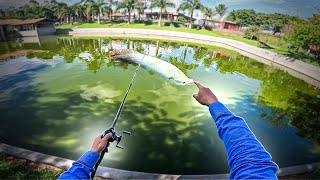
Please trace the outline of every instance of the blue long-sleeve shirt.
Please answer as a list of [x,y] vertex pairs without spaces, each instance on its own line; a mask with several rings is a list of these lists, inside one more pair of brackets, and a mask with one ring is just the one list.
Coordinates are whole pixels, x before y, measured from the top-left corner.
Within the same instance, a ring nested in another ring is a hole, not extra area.
[[[271,156],[264,148],[251,131],[243,119],[232,114],[221,102],[217,102],[209,105],[209,110],[216,124],[219,136],[223,140],[227,153],[229,165],[231,169],[230,175],[230,179],[277,179],[275,174],[279,167],[275,163],[271,161]],[[61,175],[58,179],[90,179],[90,175],[94,170],[93,168],[99,157],[97,153],[90,151],[88,151],[74,163],[72,167]]]
[[91,178],[90,175],[94,170],[94,166],[98,160],[99,158],[99,154],[95,152],[91,151],[87,151],[86,153],[81,156],[78,160],[73,163],[71,168],[69,168],[67,172],[62,173],[58,179],[89,179]]
[[228,163],[231,169],[230,175],[230,179],[277,179],[276,174],[278,167],[275,163],[271,161],[271,156],[264,148],[261,144],[256,138],[245,122],[242,118],[236,116],[232,113],[220,102],[216,102],[209,106],[209,110],[216,124],[218,133],[220,137],[224,143],[228,158]]

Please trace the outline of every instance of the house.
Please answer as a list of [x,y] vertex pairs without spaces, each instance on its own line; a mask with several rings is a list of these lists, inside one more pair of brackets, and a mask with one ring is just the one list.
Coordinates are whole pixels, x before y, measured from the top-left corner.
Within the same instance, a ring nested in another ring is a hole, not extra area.
[[[176,19],[180,16],[184,17],[188,22],[191,18],[190,17],[185,15],[181,13],[164,12],[162,14],[162,19],[165,19],[170,21],[174,20],[178,20]],[[160,12],[146,12],[145,15],[147,19],[159,19],[160,15]],[[197,19],[193,18],[192,19],[193,22]]]
[[120,13],[115,13],[111,15],[111,20],[119,21],[120,20],[126,20],[127,19],[127,15],[124,15]]
[[238,26],[236,22],[225,21],[224,20],[221,24],[222,29],[225,29],[233,31],[237,31],[239,26]]
[[39,36],[53,34],[56,32],[54,21],[44,18],[38,18],[36,19],[21,20],[17,19],[8,19],[0,20],[0,36],[1,40],[3,40],[14,37],[24,37]]
[[219,29],[221,25],[221,24],[222,23],[217,20],[201,19],[199,20],[198,21],[198,25],[199,23],[200,27],[210,30],[217,29]]
[[0,20],[0,40],[5,40],[7,36],[11,33],[9,31],[11,28],[11,23],[14,23],[19,21],[21,20],[13,19],[2,19],[4,20]]

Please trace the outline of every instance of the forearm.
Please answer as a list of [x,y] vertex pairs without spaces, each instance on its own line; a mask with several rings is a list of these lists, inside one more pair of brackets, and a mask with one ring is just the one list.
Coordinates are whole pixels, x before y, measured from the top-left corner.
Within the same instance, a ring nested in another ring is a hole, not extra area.
[[72,165],[67,171],[60,175],[59,179],[90,179],[90,172],[91,174],[94,170],[94,168],[93,168],[97,161],[98,161],[99,157],[98,153],[91,151],[89,151],[84,154],[75,162]]
[[243,119],[234,115],[220,102],[217,102],[210,105],[209,108],[211,114],[214,119],[217,126],[218,133],[220,137],[223,141],[227,152],[228,160],[229,165],[231,169],[230,175],[230,179],[246,178],[255,179],[263,178],[264,179],[276,179],[275,173],[279,167],[275,163],[271,161],[271,157],[269,153],[265,150],[261,144],[256,138]]

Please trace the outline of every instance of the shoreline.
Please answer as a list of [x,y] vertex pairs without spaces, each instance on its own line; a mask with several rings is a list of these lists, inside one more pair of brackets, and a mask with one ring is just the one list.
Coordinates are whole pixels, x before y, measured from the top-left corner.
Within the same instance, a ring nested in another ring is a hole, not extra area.
[[[228,179],[230,174],[221,174],[199,175],[182,175],[162,174],[141,172],[131,171],[99,166],[99,169],[97,170],[96,177],[111,179]],[[71,166],[74,161],[69,159],[63,158],[29,150],[13,146],[0,142],[0,152],[12,156],[34,162],[39,164],[43,164],[48,166],[52,166],[60,170],[66,170]],[[315,162],[317,163],[312,163],[303,165],[280,168],[277,173],[278,178],[284,177],[298,175],[315,171],[316,169],[320,167],[320,162]]]
[[168,39],[171,40],[195,43],[208,45],[217,46],[231,50],[235,51],[243,55],[251,58],[268,65],[279,68],[287,72],[293,76],[303,80],[310,84],[315,86],[320,87],[320,68],[301,61],[260,48],[238,41],[224,38],[204,35],[181,32],[170,31],[164,30],[151,30],[127,28],[74,28],[72,29],[57,29],[57,34],[68,35],[76,37],[94,36],[119,37],[151,39],[164,40]]

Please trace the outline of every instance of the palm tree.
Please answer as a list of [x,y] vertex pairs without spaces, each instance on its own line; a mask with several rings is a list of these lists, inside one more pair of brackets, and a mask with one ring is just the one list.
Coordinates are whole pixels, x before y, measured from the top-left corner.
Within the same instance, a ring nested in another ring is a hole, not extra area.
[[67,5],[62,8],[64,9],[60,9],[58,12],[58,17],[59,19],[64,18],[66,18],[68,24],[70,21],[70,24],[73,24],[73,17],[75,13],[74,14],[74,10],[72,6],[67,6]]
[[98,11],[98,24],[100,24],[100,19],[103,12],[103,9],[106,4],[104,1],[105,0],[97,0],[97,2],[94,2],[95,5]]
[[143,2],[139,1],[136,6],[136,9],[138,13],[138,19],[140,22],[140,15],[144,13],[145,8],[145,4]]
[[223,17],[227,11],[228,8],[223,4],[220,4],[215,7],[215,12],[219,14],[219,20],[221,23],[221,21]]
[[165,11],[167,7],[175,7],[175,4],[170,2],[167,0],[154,0],[153,2],[152,0],[151,7],[151,8],[155,7],[159,7],[160,9],[160,13],[158,25],[161,26],[162,26],[162,12],[164,9]]
[[79,3],[76,3],[73,7],[74,13],[76,17],[77,19],[78,17],[78,21],[80,18],[81,20],[84,14],[84,6]]
[[2,9],[0,9],[0,16],[5,16],[5,11]]
[[83,7],[85,7],[84,11],[84,15],[86,19],[87,22],[89,22],[92,15],[93,7],[93,5],[91,4],[87,4]]
[[105,7],[106,11],[108,12],[110,21],[112,21],[112,17],[111,17],[113,13],[113,6],[116,6],[118,1],[110,0],[108,0]]
[[60,24],[62,24],[63,20],[65,17],[61,15],[63,15],[62,11],[65,11],[63,10],[69,6],[65,3],[59,2],[54,1],[56,2],[52,2],[54,3],[54,5],[52,9],[55,15],[55,17],[56,15],[59,20],[60,18]]
[[116,11],[120,9],[126,9],[128,13],[128,24],[130,24],[131,20],[131,14],[133,10],[134,10],[137,3],[137,1],[135,0],[125,0],[117,4],[117,6]]
[[94,21],[94,14],[95,10],[97,12],[97,16],[98,24],[100,24],[101,14],[102,16],[104,8],[107,3],[104,2],[104,0],[82,0],[81,3],[85,5],[91,4],[90,5],[92,17],[92,21]]
[[182,10],[183,11],[188,10],[190,15],[189,26],[189,28],[192,28],[192,22],[194,10],[198,10],[202,7],[204,6],[200,3],[200,0],[187,0],[181,4],[180,5],[178,8],[178,11]]
[[214,14],[212,9],[207,7],[203,7],[205,6],[201,7],[201,11],[204,16],[204,19],[207,19],[209,16],[209,18],[213,16]]

